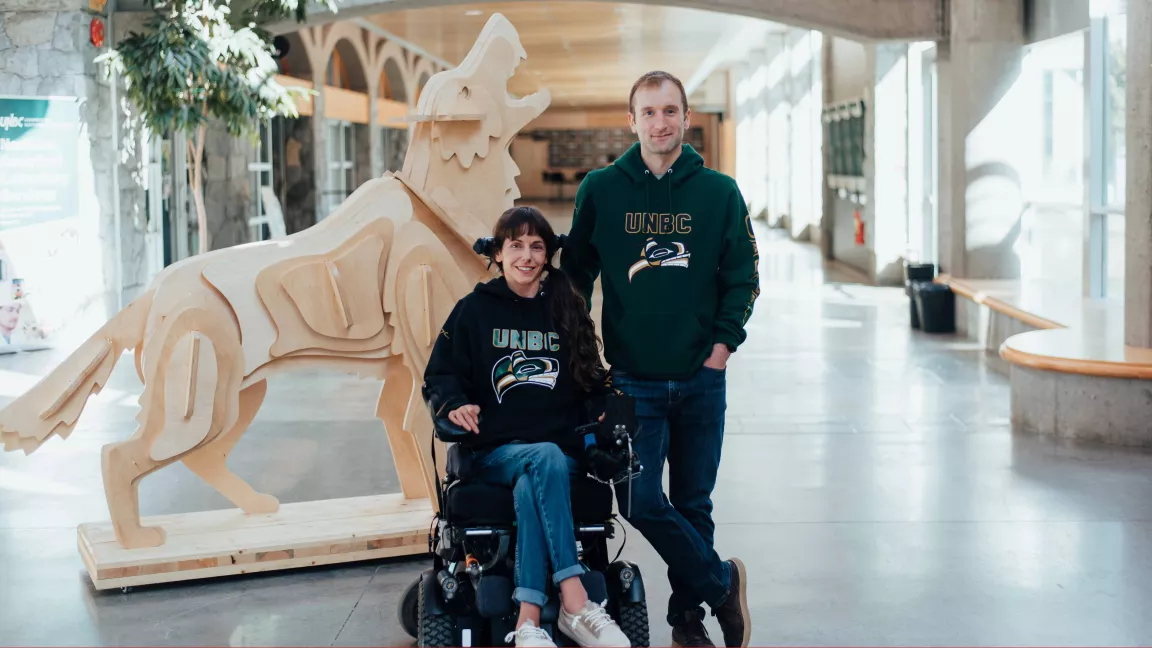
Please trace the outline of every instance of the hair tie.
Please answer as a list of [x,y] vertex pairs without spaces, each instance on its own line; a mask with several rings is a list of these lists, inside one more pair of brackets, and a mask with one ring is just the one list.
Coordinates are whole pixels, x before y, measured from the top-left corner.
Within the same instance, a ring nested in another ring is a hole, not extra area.
[[483,237],[477,239],[473,246],[473,249],[477,254],[492,257],[492,248],[494,244],[494,238],[490,237]]
[[556,245],[557,249],[563,249],[569,236],[565,234],[561,234],[556,237]]

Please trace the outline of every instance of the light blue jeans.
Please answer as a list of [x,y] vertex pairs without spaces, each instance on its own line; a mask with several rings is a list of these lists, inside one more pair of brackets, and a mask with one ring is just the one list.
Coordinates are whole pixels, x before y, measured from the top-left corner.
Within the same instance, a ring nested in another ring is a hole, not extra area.
[[547,602],[546,587],[549,564],[552,568],[552,582],[557,585],[570,577],[582,575],[585,571],[578,559],[570,497],[570,475],[578,470],[577,462],[563,453],[555,443],[514,444],[479,453],[474,458],[472,479],[513,488],[516,513],[517,537],[514,601],[542,606]]

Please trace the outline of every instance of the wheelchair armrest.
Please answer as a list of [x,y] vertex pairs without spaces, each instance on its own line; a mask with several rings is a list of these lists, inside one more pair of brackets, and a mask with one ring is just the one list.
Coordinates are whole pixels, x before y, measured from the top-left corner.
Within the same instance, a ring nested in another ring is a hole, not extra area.
[[473,433],[454,423],[446,417],[439,417],[433,414],[434,432],[438,439],[446,443],[455,442],[468,437],[473,436]]
[[[446,415],[451,405],[445,401],[443,397],[431,390],[426,382],[422,387],[422,396],[431,416],[434,426],[434,433],[437,439],[446,443],[458,441],[469,436],[473,433],[452,422]],[[445,411],[445,416],[437,416],[437,410]],[[477,419],[482,420],[482,416]]]

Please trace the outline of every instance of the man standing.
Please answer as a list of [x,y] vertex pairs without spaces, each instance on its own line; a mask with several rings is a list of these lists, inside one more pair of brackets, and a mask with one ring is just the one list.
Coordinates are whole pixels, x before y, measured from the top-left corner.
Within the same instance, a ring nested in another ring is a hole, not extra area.
[[[705,167],[701,156],[682,141],[691,117],[682,83],[669,73],[657,71],[642,75],[631,90],[628,121],[639,141],[610,166],[589,173],[578,189],[572,230],[562,256],[562,267],[590,304],[594,278],[603,275],[602,330],[615,388],[635,398],[639,426],[634,447],[645,470],[632,484],[630,520],[666,561],[672,590],[667,613],[674,643],[680,646],[713,646],[703,625],[702,603],[708,604],[722,628],[726,647],[747,646],[750,634],[744,565],[737,559],[722,561],[715,551],[711,496],[720,462],[726,404],[725,370],[728,357],[746,339],[745,326],[758,293],[758,254],[745,202],[733,179]],[[669,495],[663,493],[662,476],[666,460],[669,467]],[[623,484],[617,496],[624,502]]]

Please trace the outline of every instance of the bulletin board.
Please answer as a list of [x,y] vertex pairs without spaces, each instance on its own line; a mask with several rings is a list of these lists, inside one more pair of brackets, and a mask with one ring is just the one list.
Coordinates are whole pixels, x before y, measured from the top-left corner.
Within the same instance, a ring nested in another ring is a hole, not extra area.
[[[618,158],[636,142],[636,137],[629,128],[598,128],[596,129],[570,129],[538,130],[532,131],[532,137],[537,140],[546,140],[548,144],[548,163],[551,168],[595,169],[604,165],[606,154]],[[685,133],[684,142],[690,145],[699,152],[704,150],[705,142],[704,129],[700,127],[690,127]]]
[[822,117],[827,133],[831,166],[829,175],[844,177],[863,177],[865,156],[865,121],[866,107],[863,98],[844,103],[826,106],[822,112]]

